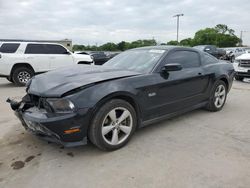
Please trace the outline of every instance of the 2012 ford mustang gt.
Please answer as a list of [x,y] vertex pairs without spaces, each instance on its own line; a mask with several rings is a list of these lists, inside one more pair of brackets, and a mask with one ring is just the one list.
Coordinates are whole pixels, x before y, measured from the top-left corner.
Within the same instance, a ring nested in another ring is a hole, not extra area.
[[234,68],[230,63],[218,60],[212,56],[204,52],[191,48],[164,46],[157,46],[153,47],[146,47],[134,49],[124,52],[110,60],[102,66],[78,65],[57,70],[36,76],[27,84],[27,93],[20,102],[9,100],[12,108],[24,127],[31,132],[47,140],[59,143],[68,146],[73,146],[86,144],[88,140],[101,149],[106,150],[114,150],[122,147],[128,142],[137,128],[199,108],[205,108],[210,111],[218,111],[222,109],[225,103],[227,95],[231,87],[234,76]]

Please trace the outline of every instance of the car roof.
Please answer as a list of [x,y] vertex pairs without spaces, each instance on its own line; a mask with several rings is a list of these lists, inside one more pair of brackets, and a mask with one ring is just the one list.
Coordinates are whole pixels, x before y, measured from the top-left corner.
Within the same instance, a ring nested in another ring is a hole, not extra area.
[[59,43],[45,42],[30,42],[16,41],[0,41],[0,44],[8,43],[12,43],[17,44],[15,43],[26,44],[51,44],[62,45]]
[[178,46],[168,45],[160,45],[158,46],[150,46],[142,47],[131,49],[132,50],[144,50],[142,49],[149,50],[164,50],[169,51],[173,49],[176,49],[189,50],[200,52],[201,51],[191,47]]

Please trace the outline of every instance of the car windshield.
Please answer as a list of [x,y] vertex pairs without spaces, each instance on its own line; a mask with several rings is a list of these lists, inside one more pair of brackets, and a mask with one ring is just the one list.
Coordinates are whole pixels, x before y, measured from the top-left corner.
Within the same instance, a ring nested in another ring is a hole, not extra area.
[[164,54],[165,50],[157,49],[140,49],[138,50],[130,50],[122,53],[116,56],[104,64],[103,66],[106,66],[120,69],[124,69],[145,73],[147,73],[151,71],[158,61],[162,56]]

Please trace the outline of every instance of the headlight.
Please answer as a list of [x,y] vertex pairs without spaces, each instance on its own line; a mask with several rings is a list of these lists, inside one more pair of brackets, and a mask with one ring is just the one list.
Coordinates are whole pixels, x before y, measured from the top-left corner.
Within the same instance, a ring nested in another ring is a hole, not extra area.
[[47,101],[52,109],[53,109],[54,112],[59,113],[69,113],[74,112],[75,107],[73,103],[70,100],[66,99],[47,99]]

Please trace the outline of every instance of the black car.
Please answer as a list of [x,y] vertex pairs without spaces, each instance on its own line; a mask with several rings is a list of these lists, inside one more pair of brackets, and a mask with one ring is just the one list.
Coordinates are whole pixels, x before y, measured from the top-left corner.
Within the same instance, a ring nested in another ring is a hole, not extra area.
[[76,54],[89,54],[92,58],[94,62],[95,65],[102,65],[108,61],[108,60],[112,58],[105,54],[107,53],[100,51],[96,51],[94,52],[79,52]]
[[199,46],[195,46],[193,47],[202,51],[206,52],[215,57],[218,59],[225,59],[225,60],[227,59],[226,52],[225,50],[217,48],[216,46],[212,45],[197,45]]
[[121,53],[102,66],[78,65],[74,67],[56,70],[41,75],[37,75],[31,80],[27,86],[27,95],[23,97],[22,102],[17,102],[10,100],[11,106],[15,113],[19,118],[26,129],[43,138],[52,141],[60,143],[66,146],[73,146],[85,144],[88,140],[101,149],[106,150],[115,150],[125,145],[129,140],[137,128],[193,110],[199,108],[205,108],[211,111],[217,111],[221,110],[226,100],[227,94],[231,87],[234,75],[234,69],[232,65],[224,61],[220,61],[208,54],[192,48],[175,47],[165,46],[158,46],[154,47],[147,47],[134,49]]

